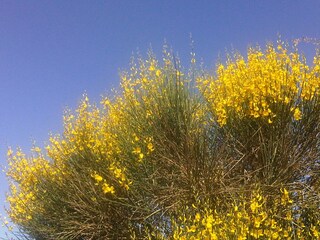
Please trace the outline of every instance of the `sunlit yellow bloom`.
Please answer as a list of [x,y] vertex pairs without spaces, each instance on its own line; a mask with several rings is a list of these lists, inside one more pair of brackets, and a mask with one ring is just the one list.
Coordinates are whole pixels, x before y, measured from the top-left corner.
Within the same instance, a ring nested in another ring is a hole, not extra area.
[[317,230],[317,227],[313,225],[312,225],[311,229],[313,236],[317,238],[317,239],[320,238],[320,233],[318,228]]
[[196,227],[197,226],[193,225],[189,228],[188,226],[187,228],[187,232],[195,232],[196,231]]
[[302,114],[300,110],[301,109],[296,108],[294,111],[294,115],[293,115],[295,120],[297,120],[297,121],[301,119],[302,118]]
[[103,179],[103,177],[96,173],[95,173],[91,175],[98,183],[102,181]]
[[7,152],[7,156],[9,157],[12,156],[13,152],[11,148],[9,148]]
[[140,154],[141,152],[141,148],[139,147],[137,147],[131,152],[135,154]]
[[195,221],[199,222],[201,218],[201,217],[200,213],[196,213],[195,217]]
[[273,232],[271,237],[273,238],[271,239],[279,239],[279,233],[277,232]]
[[102,188],[103,192],[105,193],[109,193],[114,194],[115,192],[114,187],[107,184],[108,183],[103,183]]
[[209,230],[211,230],[211,229],[213,225],[212,225],[214,221],[213,215],[211,214],[202,220],[202,224]]
[[149,71],[155,71],[155,67],[152,63],[149,68]]
[[150,152],[154,151],[154,147],[152,143],[150,141],[147,145],[147,147]]

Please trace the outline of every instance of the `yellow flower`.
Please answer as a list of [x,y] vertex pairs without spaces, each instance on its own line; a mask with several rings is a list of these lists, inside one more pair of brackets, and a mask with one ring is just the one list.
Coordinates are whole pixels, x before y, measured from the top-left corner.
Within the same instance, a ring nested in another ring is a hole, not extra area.
[[317,226],[312,225],[311,229],[313,236],[317,238],[317,240],[320,236],[320,234],[316,227]]
[[247,237],[243,235],[244,236],[238,236],[237,240],[246,240],[247,238]]
[[139,147],[137,147],[131,152],[135,154],[140,154],[141,152],[141,148]]
[[271,237],[273,238],[271,239],[279,239],[279,233],[277,232],[273,232]]
[[259,216],[258,217],[254,217],[254,224],[255,228],[259,228],[264,219]]
[[297,120],[297,121],[301,119],[302,118],[302,114],[299,108],[296,108],[294,111],[294,115],[293,115],[295,120]]
[[150,72],[155,71],[155,67],[154,64],[151,64],[149,68],[149,71],[152,71]]
[[12,156],[13,152],[11,148],[9,148],[7,152],[7,156],[9,157]]
[[199,214],[198,212],[195,216],[195,221],[199,222],[201,218],[200,212]]
[[150,141],[147,145],[147,147],[149,151],[150,152],[154,151],[154,147],[152,143]]
[[95,173],[91,175],[92,179],[93,177],[97,183],[101,182],[103,179],[103,177],[101,176],[95,172],[93,172]]
[[32,150],[35,152],[40,153],[41,151],[42,150],[38,147],[34,147]]
[[178,77],[185,75],[181,72],[182,71],[177,70],[176,73]]
[[263,230],[261,229],[253,229],[255,230],[251,231],[250,235],[257,239],[258,239],[264,235],[263,232]]
[[253,114],[254,118],[256,118],[260,117],[260,116],[259,112],[254,112]]
[[290,199],[289,193],[285,188],[282,190],[281,191],[283,194],[281,198],[281,204],[283,205],[287,205],[285,204],[290,203],[294,202]]
[[105,193],[109,193],[114,194],[115,192],[114,187],[107,184],[108,183],[103,183],[102,188],[103,192]]
[[255,213],[256,211],[257,213],[257,209],[261,207],[261,205],[259,205],[257,201],[253,201],[250,205],[250,207],[251,211]]
[[195,232],[196,231],[196,227],[197,226],[193,225],[189,228],[187,225],[187,232]]
[[122,174],[122,170],[119,168],[115,168],[114,170],[114,174],[116,178],[120,178]]
[[266,117],[269,116],[270,112],[267,110],[263,110],[262,115]]
[[208,216],[204,219],[203,219],[202,223],[206,228],[207,230],[211,230],[213,225],[212,224],[214,221],[213,215],[211,214]]

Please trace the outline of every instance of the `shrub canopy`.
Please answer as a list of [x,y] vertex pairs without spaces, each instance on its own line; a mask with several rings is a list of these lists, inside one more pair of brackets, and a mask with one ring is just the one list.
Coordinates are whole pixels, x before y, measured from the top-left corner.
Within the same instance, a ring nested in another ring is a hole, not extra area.
[[292,239],[312,239],[320,237],[319,147],[320,117],[320,55],[316,54],[311,67],[296,48],[279,42],[275,45],[268,44],[263,51],[260,47],[249,48],[246,58],[238,53],[228,57],[226,63],[218,63],[214,74],[198,68],[193,53],[189,70],[183,69],[178,59],[165,47],[161,64],[151,52],[147,59],[138,58],[133,60],[129,71],[121,73],[121,88],[111,97],[104,97],[98,106],[91,104],[86,94],[75,112],[67,110],[64,115],[64,132],[60,135],[52,135],[45,150],[34,145],[31,156],[26,156],[20,149],[8,151],[9,168],[7,172],[11,190],[7,198],[10,204],[9,215],[27,239],[34,239]]

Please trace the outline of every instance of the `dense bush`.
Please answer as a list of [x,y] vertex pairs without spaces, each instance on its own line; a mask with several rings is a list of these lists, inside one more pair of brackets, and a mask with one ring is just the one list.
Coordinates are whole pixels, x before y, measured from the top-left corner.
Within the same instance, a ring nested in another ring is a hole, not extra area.
[[258,47],[248,49],[247,58],[237,53],[228,57],[225,64],[218,63],[214,74],[197,68],[193,53],[189,70],[182,69],[179,61],[164,47],[163,62],[159,63],[151,52],[146,61],[140,58],[133,60],[129,71],[121,74],[121,89],[112,97],[104,97],[99,106],[92,105],[86,95],[75,112],[69,110],[64,113],[64,132],[60,135],[51,136],[49,145],[43,150],[35,146],[30,157],[25,156],[20,149],[8,151],[9,168],[7,173],[11,188],[8,198],[10,205],[8,212],[12,220],[29,239],[302,239],[320,238],[319,145],[320,121],[320,54],[315,55],[312,66],[308,65],[296,46],[290,47],[279,41],[276,46],[269,44],[263,50]]

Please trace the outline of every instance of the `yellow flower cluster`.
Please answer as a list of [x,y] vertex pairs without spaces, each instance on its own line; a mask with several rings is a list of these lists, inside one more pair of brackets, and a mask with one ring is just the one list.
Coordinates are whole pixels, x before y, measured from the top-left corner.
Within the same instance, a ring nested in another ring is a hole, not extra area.
[[[99,164],[100,161],[104,162],[109,166],[108,168],[118,181],[118,183],[126,189],[128,189],[131,182],[126,176],[124,167],[121,167],[117,161],[117,157],[121,152],[119,145],[117,142],[117,136],[114,134],[112,129],[118,124],[117,112],[109,111],[105,108],[103,112],[98,108],[90,105],[88,97],[84,95],[84,99],[77,110],[77,116],[74,116],[70,111],[66,112],[64,119],[65,131],[64,129],[63,139],[58,136],[50,139],[52,145],[47,147],[49,157],[58,161],[66,162],[75,154],[82,152],[89,152],[95,162]],[[106,183],[104,185],[104,189],[108,189]]]
[[95,181],[96,182],[95,185],[100,185],[101,183],[101,186],[103,193],[109,193],[114,194],[115,192],[115,191],[114,187],[108,184],[105,178],[104,180],[103,177],[98,174],[95,171],[91,176]]
[[241,118],[248,117],[256,119],[262,119],[271,124],[283,109],[292,109],[289,113],[296,121],[300,120],[303,116],[302,106],[304,101],[312,101],[314,97],[319,94],[320,80],[320,59],[318,55],[314,58],[314,67],[310,69],[305,60],[296,50],[290,53],[283,43],[279,43],[276,48],[272,45],[267,45],[265,52],[258,48],[250,48],[246,59],[238,53],[233,58],[229,58],[226,65],[218,64],[215,77],[211,76],[203,77],[198,79],[199,87],[201,89],[213,112],[217,122],[222,126],[226,124],[228,120],[233,117]]
[[[91,104],[86,94],[75,112],[67,110],[64,115],[64,132],[60,135],[51,135],[45,153],[38,147],[33,147],[32,155],[28,157],[19,149],[14,153],[10,148],[7,155],[9,166],[7,173],[9,178],[11,191],[8,197],[10,208],[9,214],[13,221],[23,227],[33,224],[36,218],[47,217],[46,209],[52,213],[57,206],[62,213],[74,207],[88,212],[78,215],[85,216],[94,212],[101,213],[103,221],[109,221],[115,212],[133,213],[139,220],[145,218],[146,222],[157,218],[158,211],[149,215],[149,211],[159,208],[160,222],[165,218],[165,224],[155,227],[158,238],[165,232],[164,238],[184,239],[286,239],[309,237],[319,239],[320,223],[317,218],[305,227],[300,216],[304,206],[300,202],[296,202],[298,193],[284,188],[272,196],[267,196],[260,190],[251,191],[247,190],[243,193],[232,192],[226,197],[207,198],[218,176],[222,176],[221,185],[228,184],[229,172],[233,179],[239,164],[239,173],[250,171],[255,172],[256,164],[242,169],[241,165],[246,153],[239,151],[244,156],[229,170],[230,163],[224,159],[235,158],[228,142],[224,146],[220,146],[225,139],[223,134],[215,136],[207,120],[211,117],[221,126],[232,126],[233,121],[238,121],[239,125],[249,122],[259,122],[256,126],[276,129],[276,124],[282,121],[284,116],[293,124],[303,123],[311,112],[307,104],[316,100],[319,94],[320,84],[320,56],[314,57],[314,67],[309,68],[304,58],[296,51],[290,52],[282,42],[275,47],[268,44],[264,52],[259,48],[250,48],[246,59],[238,54],[228,60],[226,65],[218,64],[215,76],[203,76],[198,78],[198,89],[192,85],[192,78],[182,73],[179,61],[173,58],[170,52],[164,51],[164,66],[160,66],[152,53],[146,61],[140,59],[132,64],[130,71],[121,75],[121,92],[113,98],[106,97],[102,99],[100,108]],[[175,203],[189,197],[189,187],[199,192],[199,202],[190,206],[183,207],[176,213]],[[275,163],[279,158],[272,143],[264,147],[273,154]],[[71,204],[64,208],[54,205],[56,199],[64,204]],[[95,209],[86,207],[87,202],[94,203]],[[145,194],[151,203],[143,203]],[[57,193],[47,193],[46,185],[52,192],[57,189]],[[59,194],[68,191],[68,186],[71,194]],[[99,204],[112,206],[100,208]],[[138,222],[139,227],[143,228],[144,223]],[[265,169],[270,166],[262,161]],[[250,155],[254,149],[249,146]],[[191,63],[195,63],[194,54]],[[208,104],[203,105],[203,98]],[[73,193],[79,190],[79,195]],[[138,233],[143,235],[143,229]],[[217,175],[212,177],[212,172]],[[170,217],[172,222],[168,223]]]
[[[50,144],[45,148],[47,152],[44,154],[38,146],[32,149],[34,155],[27,157],[19,148],[15,154],[10,148],[8,151],[8,163],[9,167],[7,174],[10,180],[10,185],[11,191],[7,198],[10,205],[9,215],[14,222],[18,224],[23,224],[28,221],[32,220],[33,216],[43,211],[43,205],[46,200],[42,197],[47,192],[43,185],[40,190],[37,184],[43,181],[54,182],[58,182],[67,179],[71,173],[69,161],[76,156],[92,156],[88,160],[93,161],[92,166],[97,166],[107,167],[110,176],[114,178],[117,183],[127,191],[132,182],[127,178],[125,169],[118,160],[118,156],[121,151],[115,135],[112,131],[112,127],[116,124],[116,118],[114,112],[102,111],[95,107],[90,105],[88,97],[84,95],[84,98],[77,110],[76,114],[72,114],[71,111],[66,111],[64,118],[64,131],[62,136],[59,135],[51,136],[49,140]],[[104,193],[115,193],[115,188],[105,179],[100,179],[101,176],[92,175],[96,182],[101,181],[101,188]]]
[[10,182],[10,188],[11,194],[7,198],[11,208],[9,214],[10,218],[16,223],[22,223],[29,220],[33,218],[33,215],[38,213],[42,211],[42,205],[38,205],[35,201],[37,195],[38,198],[40,189],[38,187],[39,179],[47,177],[55,178],[57,172],[53,170],[48,161],[46,160],[38,147],[34,147],[33,150],[34,154],[31,158],[27,158],[23,152],[19,149],[14,153],[10,148],[8,151],[9,168],[7,172],[7,176],[11,178],[15,182]]
[[[130,123],[126,120],[131,113],[127,111],[129,105],[133,104],[137,107],[142,100],[149,107],[145,114],[145,119],[151,118],[151,111],[154,107],[150,97],[145,96],[145,99],[137,99],[132,93],[136,89],[135,84],[140,84],[140,91],[146,91],[151,80],[146,80],[151,77],[143,76],[140,80],[133,84],[129,81],[123,80],[123,94],[112,101],[105,97],[102,101],[102,109],[91,105],[86,94],[75,113],[66,110],[63,118],[64,122],[64,130],[62,135],[52,135],[49,140],[49,144],[45,148],[45,155],[38,146],[33,148],[34,156],[27,157],[19,148],[15,155],[10,148],[8,152],[9,169],[7,174],[11,181],[11,192],[8,198],[10,205],[10,216],[15,223],[21,224],[32,219],[33,215],[42,211],[41,194],[45,189],[38,189],[37,183],[43,181],[62,181],[70,176],[70,160],[77,156],[87,162],[89,167],[88,173],[103,193],[116,194],[117,185],[127,191],[131,188],[132,182],[127,175],[126,165],[133,160],[140,163],[155,150],[153,139],[145,134],[139,129],[131,129]],[[143,70],[152,72],[152,77],[159,77],[161,73],[154,60],[150,60],[148,68]],[[127,141],[121,134],[128,132],[132,132],[133,139]],[[129,145],[122,145],[125,141]],[[140,71],[147,66],[143,65]]]
[[139,145],[140,139],[135,133],[134,136],[134,141],[131,142],[134,144],[134,148],[132,152],[133,154],[137,156],[138,162],[142,162],[145,157],[145,155],[149,155],[150,154],[154,151],[154,147],[152,138],[150,137],[145,138],[143,141],[144,144],[142,145],[143,146]]
[[174,228],[173,239],[211,239],[285,239],[294,239],[292,238],[303,239],[305,235],[315,239],[319,238],[320,222],[308,228],[302,224],[300,220],[294,218],[293,214],[294,208],[293,202],[290,198],[289,193],[286,189],[282,189],[276,202],[266,205],[267,198],[259,191],[254,191],[250,199],[236,202],[229,205],[227,212],[223,211],[213,210],[209,208],[204,208],[207,204],[199,204],[199,207],[194,206],[191,212],[190,209],[182,214],[177,222],[173,222]]

